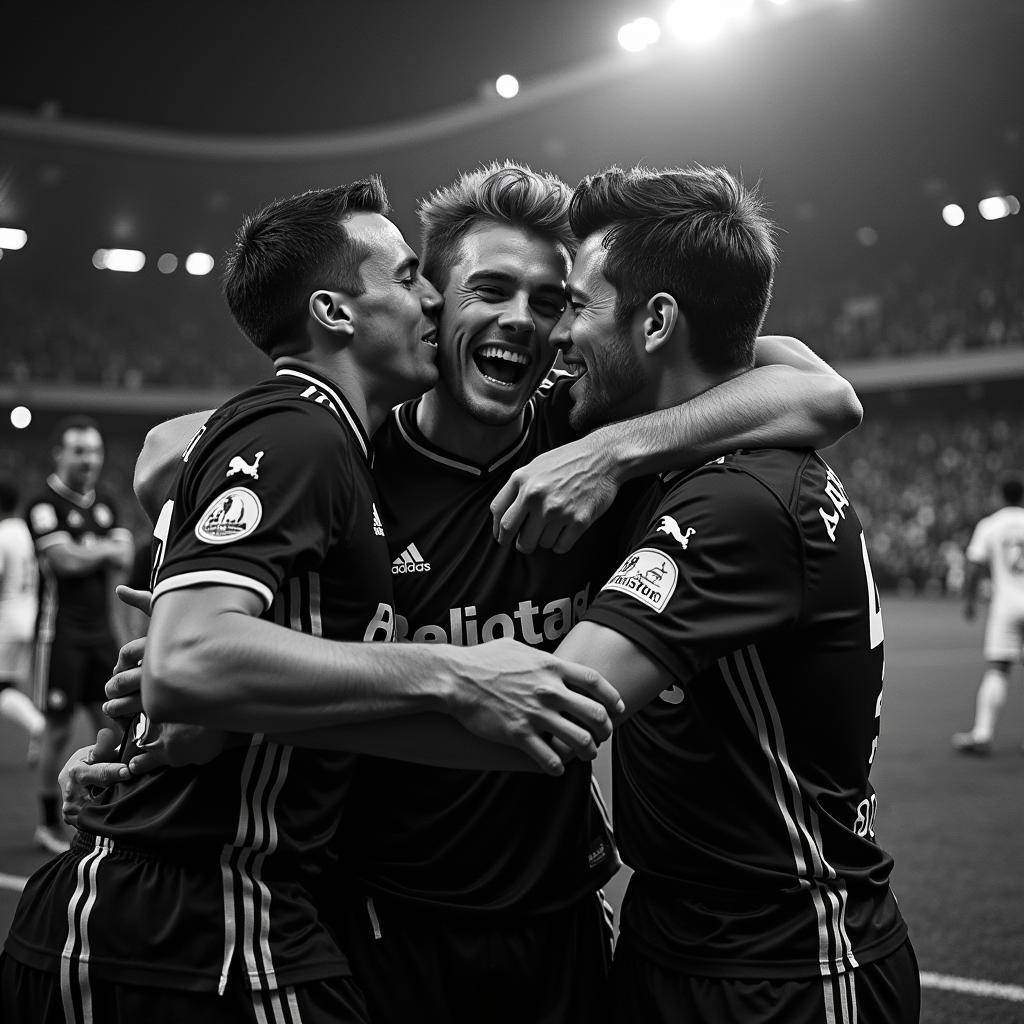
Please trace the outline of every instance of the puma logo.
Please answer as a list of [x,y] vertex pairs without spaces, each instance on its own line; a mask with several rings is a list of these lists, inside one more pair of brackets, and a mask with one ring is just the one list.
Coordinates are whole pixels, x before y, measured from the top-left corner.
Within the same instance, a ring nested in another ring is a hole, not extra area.
[[663,516],[660,520],[657,529],[658,532],[663,532],[673,537],[681,546],[684,550],[688,548],[689,538],[696,533],[695,529],[688,527],[684,535],[675,519],[670,516]]
[[228,478],[240,473],[250,477],[256,481],[258,478],[258,469],[260,461],[265,453],[262,450],[256,453],[254,461],[250,466],[241,456],[237,456],[232,457],[229,463],[227,474]]

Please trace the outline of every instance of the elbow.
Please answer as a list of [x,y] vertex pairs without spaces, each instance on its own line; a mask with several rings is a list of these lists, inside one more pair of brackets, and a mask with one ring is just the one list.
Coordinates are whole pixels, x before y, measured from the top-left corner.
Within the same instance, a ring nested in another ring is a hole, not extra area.
[[831,436],[828,443],[834,443],[846,434],[860,426],[863,418],[863,407],[852,385],[845,379],[837,376],[832,383],[830,398],[827,407],[829,413],[827,426],[830,430]]

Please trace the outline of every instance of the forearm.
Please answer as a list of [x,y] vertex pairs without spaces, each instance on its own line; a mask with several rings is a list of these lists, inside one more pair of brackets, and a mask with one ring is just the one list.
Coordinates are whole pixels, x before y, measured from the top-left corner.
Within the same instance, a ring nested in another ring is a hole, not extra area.
[[84,575],[109,565],[115,550],[107,540],[101,540],[91,544],[84,544],[80,542],[69,542],[56,545],[42,553],[42,557],[57,576],[66,577]]
[[160,601],[155,606],[149,646],[143,668],[143,704],[154,721],[174,721],[245,732],[271,732],[309,729],[434,710],[443,705],[449,678],[432,646],[327,641],[236,612],[223,612],[204,634],[170,650],[161,642]]
[[342,751],[386,757],[430,766],[454,769],[515,771],[540,771],[540,765],[512,746],[488,742],[473,735],[449,718],[438,714],[418,714],[348,726],[344,725],[289,733],[275,733],[270,737],[276,741],[299,747]]
[[966,565],[963,595],[966,605],[972,605],[976,602],[978,589],[982,578],[985,574],[984,568],[977,563],[968,561]]

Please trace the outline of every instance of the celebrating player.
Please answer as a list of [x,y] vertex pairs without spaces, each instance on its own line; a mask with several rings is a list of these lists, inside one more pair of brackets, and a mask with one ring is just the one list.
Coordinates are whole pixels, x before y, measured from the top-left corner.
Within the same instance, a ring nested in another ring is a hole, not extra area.
[[[873,837],[878,800],[868,777],[878,741],[883,672],[882,621],[861,525],[840,480],[817,454],[804,448],[736,451],[693,472],[664,473],[635,504],[634,530],[624,558],[557,652],[601,670],[621,690],[630,718],[615,731],[613,810],[623,858],[634,870],[625,898],[612,978],[613,1016],[616,1023],[730,1020],[915,1022],[919,1014],[919,984],[915,957],[888,882],[892,862]],[[552,338],[578,380],[571,389],[573,425],[582,430],[688,399],[752,368],[754,340],[769,300],[775,262],[773,234],[756,198],[724,170],[697,167],[679,171],[613,170],[584,181],[572,197],[571,224],[582,242],[568,284],[569,313]]]
[[960,753],[986,756],[991,753],[991,741],[1000,712],[1005,702],[1009,672],[1024,650],[1024,480],[1012,474],[999,484],[1004,506],[977,524],[966,552],[968,566],[964,589],[965,598],[964,613],[968,621],[974,618],[978,586],[986,569],[991,577],[992,595],[984,642],[986,669],[977,693],[975,720],[971,731],[953,734],[952,745]]
[[[83,811],[73,849],[36,872],[25,888],[0,965],[3,1018],[48,1023],[59,1021],[365,1021],[365,1006],[343,956],[321,921],[314,900],[327,842],[337,824],[351,776],[350,756],[294,749],[264,733],[411,712],[445,712],[488,737],[516,743],[547,764],[559,739],[589,757],[611,729],[606,707],[617,707],[617,694],[595,674],[506,641],[475,649],[363,643],[394,638],[390,556],[368,468],[368,436],[392,406],[433,384],[436,292],[420,275],[416,257],[387,215],[386,195],[377,179],[276,202],[244,224],[225,279],[228,302],[239,325],[277,364],[277,375],[228,401],[194,438],[156,528],[154,607],[146,663],[146,707],[158,723],[137,722],[126,756],[159,733],[160,719],[222,726],[228,718],[253,734],[226,751],[220,733],[205,733],[220,755],[209,764],[156,773],[106,790]],[[291,706],[292,687],[320,695],[314,712]]]

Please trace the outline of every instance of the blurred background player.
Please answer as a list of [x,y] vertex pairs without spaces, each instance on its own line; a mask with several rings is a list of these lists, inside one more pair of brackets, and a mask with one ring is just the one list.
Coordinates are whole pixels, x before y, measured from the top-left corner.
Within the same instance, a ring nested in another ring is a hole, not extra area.
[[122,526],[112,497],[96,491],[104,460],[104,443],[97,423],[86,416],[62,419],[53,430],[54,471],[46,480],[45,490],[28,501],[25,514],[38,557],[40,581],[33,673],[36,705],[46,718],[39,754],[40,822],[34,834],[35,842],[53,854],[69,848],[59,816],[60,798],[56,777],[65,757],[76,707],[84,708],[96,729],[112,723],[102,714],[103,688],[120,646],[128,637],[123,622],[123,608],[113,597],[115,585],[125,579],[134,555],[131,532]]
[[1020,659],[1024,646],[1024,482],[1020,475],[1008,475],[1001,481],[1000,488],[1003,506],[977,523],[966,552],[967,566],[964,588],[964,615],[969,621],[975,617],[977,593],[982,576],[989,574],[991,581],[991,598],[983,649],[986,668],[977,693],[974,725],[970,731],[955,733],[952,738],[953,748],[964,754],[985,756],[991,753],[992,739],[1000,712],[1006,700],[1008,676],[1013,663]]
[[37,607],[38,574],[32,537],[23,519],[16,514],[19,497],[18,487],[12,479],[5,475],[0,478],[0,714],[22,726],[29,734],[29,762],[34,763],[38,758],[38,747],[45,725],[45,718],[23,691],[29,681]]

